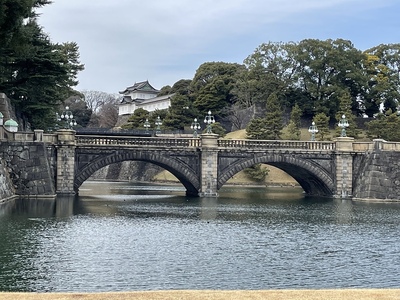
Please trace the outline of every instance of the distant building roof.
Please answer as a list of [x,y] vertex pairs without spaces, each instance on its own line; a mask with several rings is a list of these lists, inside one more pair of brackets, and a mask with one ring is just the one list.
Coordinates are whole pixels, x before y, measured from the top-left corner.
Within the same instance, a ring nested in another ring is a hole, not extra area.
[[174,94],[170,94],[161,96],[148,99],[142,101],[142,105],[146,104],[150,104],[150,103],[162,101],[170,99],[171,97],[175,95],[175,92]]
[[150,92],[157,93],[160,91],[154,88],[154,87],[150,85],[150,84],[147,79],[146,81],[138,82],[133,85],[134,86],[128,87],[123,91],[118,92],[121,94],[125,94],[130,93],[136,91]]

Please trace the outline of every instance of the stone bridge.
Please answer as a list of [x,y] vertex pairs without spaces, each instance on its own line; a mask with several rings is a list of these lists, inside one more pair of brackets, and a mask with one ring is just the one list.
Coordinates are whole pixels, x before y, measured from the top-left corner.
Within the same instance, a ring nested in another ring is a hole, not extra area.
[[[235,174],[255,164],[263,163],[275,166],[292,176],[309,195],[315,195],[346,198],[387,199],[399,199],[400,179],[399,166],[392,167],[388,164],[400,161],[400,143],[391,143],[380,140],[372,142],[355,142],[352,138],[341,137],[333,141],[289,141],[271,140],[221,139],[215,134],[204,134],[197,138],[178,138],[165,136],[149,137],[87,135],[76,134],[74,130],[60,130],[54,134],[46,134],[38,130],[30,134],[16,133],[8,135],[7,142],[1,142],[3,155],[15,163],[19,159],[9,154],[11,149],[18,153],[15,147],[22,149],[33,146],[40,157],[28,158],[29,154],[25,153],[24,164],[19,163],[19,169],[9,162],[8,166],[14,174],[18,173],[18,179],[25,178],[26,189],[30,195],[39,194],[77,194],[82,183],[98,170],[107,165],[128,160],[144,161],[155,164],[171,172],[184,186],[188,195],[216,197],[220,188]],[[49,166],[49,171],[38,171],[38,165],[28,173],[25,167],[35,161]],[[29,190],[29,182],[36,180],[34,176],[39,177],[42,182],[46,182],[50,187],[37,189],[38,182],[30,186],[36,186],[36,190]]]

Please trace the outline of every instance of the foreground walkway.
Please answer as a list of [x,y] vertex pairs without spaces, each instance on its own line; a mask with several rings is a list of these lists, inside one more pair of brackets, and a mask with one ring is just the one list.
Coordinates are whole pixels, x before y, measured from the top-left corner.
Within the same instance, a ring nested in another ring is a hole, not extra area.
[[252,300],[263,300],[339,300],[400,300],[400,289],[336,289],[334,290],[276,290],[254,291],[211,291],[206,290],[202,291],[191,290],[175,291],[150,291],[138,292],[96,293],[6,293],[0,292],[0,300],[68,300],[73,299],[96,300],[175,300]]

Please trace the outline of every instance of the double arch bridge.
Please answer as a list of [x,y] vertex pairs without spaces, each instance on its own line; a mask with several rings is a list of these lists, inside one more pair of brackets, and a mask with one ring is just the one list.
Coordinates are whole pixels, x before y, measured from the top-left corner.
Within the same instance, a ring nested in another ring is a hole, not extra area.
[[57,134],[56,149],[56,190],[57,194],[73,194],[78,193],[80,185],[96,171],[107,165],[128,160],[143,161],[155,164],[172,173],[184,186],[188,195],[216,197],[220,188],[233,176],[246,168],[259,163],[264,163],[277,167],[292,176],[304,190],[306,194],[339,197],[351,197],[354,182],[353,173],[354,160],[358,153],[362,153],[373,147],[372,143],[355,143],[352,138],[343,137],[333,141],[294,141],[231,139],[222,139],[214,134],[204,134],[197,138],[179,138],[163,136],[151,137],[80,135],[71,130],[59,130]]

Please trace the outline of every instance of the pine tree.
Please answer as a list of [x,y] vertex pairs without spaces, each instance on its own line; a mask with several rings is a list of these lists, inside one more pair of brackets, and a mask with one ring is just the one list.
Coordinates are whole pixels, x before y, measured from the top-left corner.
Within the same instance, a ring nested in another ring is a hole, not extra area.
[[375,119],[367,123],[368,131],[368,136],[371,138],[378,138],[390,141],[399,142],[400,140],[400,117],[390,109],[384,113],[379,113]]
[[[356,120],[356,118],[353,114],[351,109],[352,101],[351,97],[348,91],[345,91],[339,99],[339,109],[335,117],[338,123],[342,118],[344,115],[350,126],[346,128],[346,135],[351,137],[358,138],[361,132],[357,127]],[[336,133],[339,137],[341,135],[342,127],[341,129],[338,125],[336,129]]]
[[323,140],[327,139],[330,133],[329,126],[329,119],[330,119],[326,114],[321,112],[321,113],[316,114],[313,119],[313,123],[314,121],[316,126],[317,126],[318,130],[317,136],[319,140]]
[[263,164],[256,164],[251,167],[245,169],[244,171],[247,176],[252,180],[256,181],[257,182],[263,182],[268,174],[269,173],[269,169],[263,166],[261,165]]
[[265,129],[265,139],[280,139],[281,132],[283,128],[283,115],[282,111],[277,95],[274,93],[268,97],[266,104],[267,113],[264,119]]
[[296,104],[295,104],[292,109],[289,123],[287,127],[287,138],[291,140],[300,140],[301,133],[300,128],[301,116],[302,112],[298,105]]
[[[149,122],[150,113],[142,108],[137,108],[134,112],[129,118],[126,122],[128,123],[121,126],[123,129],[145,129],[144,125],[147,119]],[[152,127],[147,128],[154,128],[154,124],[153,123],[148,124]]]
[[247,138],[252,139],[267,139],[267,136],[265,126],[265,119],[263,118],[253,118],[249,123],[246,128]]

